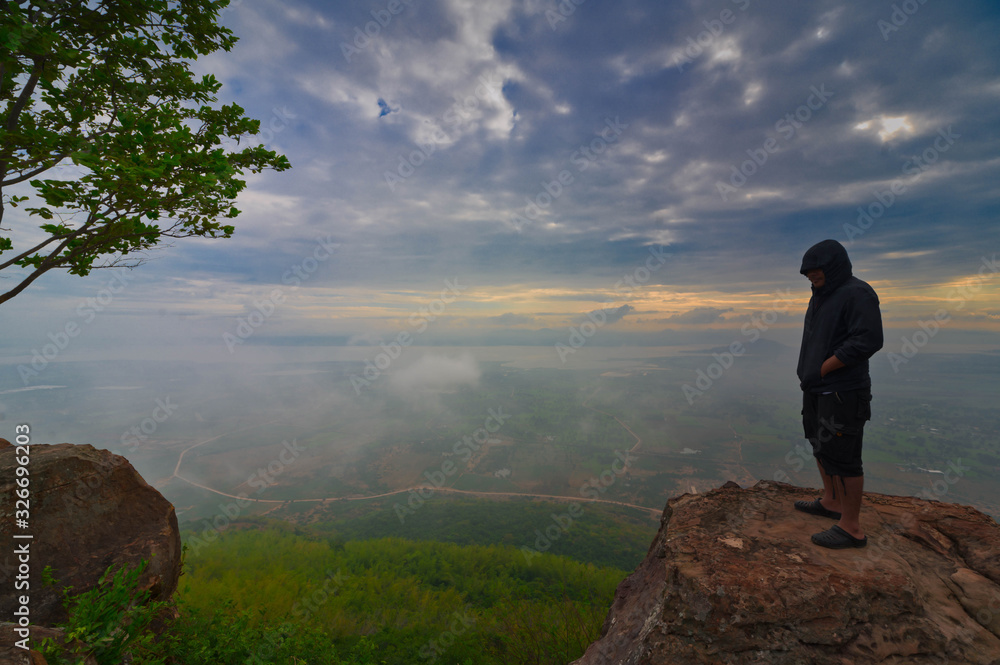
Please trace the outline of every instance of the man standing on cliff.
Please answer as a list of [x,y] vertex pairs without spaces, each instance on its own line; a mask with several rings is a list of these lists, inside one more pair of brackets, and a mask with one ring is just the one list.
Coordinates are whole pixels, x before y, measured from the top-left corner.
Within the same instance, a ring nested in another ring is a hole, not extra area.
[[794,508],[808,513],[838,519],[838,524],[811,537],[814,544],[836,549],[866,546],[867,539],[859,521],[863,490],[862,439],[864,423],[871,418],[871,383],[868,360],[884,344],[878,296],[870,285],[854,276],[846,249],[837,240],[825,240],[806,250],[800,270],[812,283],[812,295],[806,313],[797,371],[803,393],[803,423],[805,435],[812,445],[823,484],[824,495],[814,501],[797,501]]

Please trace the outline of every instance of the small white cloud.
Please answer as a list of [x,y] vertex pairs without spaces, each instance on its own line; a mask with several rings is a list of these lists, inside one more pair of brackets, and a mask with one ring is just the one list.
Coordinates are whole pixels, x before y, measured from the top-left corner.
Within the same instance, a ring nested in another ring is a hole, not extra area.
[[887,142],[901,133],[912,135],[915,131],[914,125],[909,116],[902,116],[888,117],[883,115],[869,120],[858,123],[853,127],[860,131],[877,131],[879,137],[882,142]]
[[714,47],[710,62],[715,63],[725,63],[736,62],[740,60],[742,56],[742,52],[738,41],[734,38],[724,38],[717,43]]
[[891,260],[908,259],[916,258],[936,253],[932,250],[926,250],[922,251],[899,251],[886,253],[882,255],[883,258]]
[[879,135],[883,142],[888,140],[898,133],[904,131],[911,134],[914,130],[907,117],[903,116],[904,117],[882,118],[882,126]]
[[390,386],[393,390],[408,395],[417,395],[428,392],[435,393],[451,391],[461,386],[477,386],[481,373],[477,362],[471,354],[464,353],[456,357],[432,354],[427,354],[412,364],[391,375]]

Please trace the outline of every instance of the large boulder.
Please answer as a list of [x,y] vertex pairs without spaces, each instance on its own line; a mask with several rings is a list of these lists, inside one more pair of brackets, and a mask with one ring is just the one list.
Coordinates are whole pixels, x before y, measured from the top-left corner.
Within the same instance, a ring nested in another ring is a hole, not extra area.
[[[176,589],[181,567],[181,543],[174,507],[155,489],[147,483],[125,458],[87,445],[58,444],[29,446],[30,496],[27,529],[15,522],[17,506],[15,468],[25,451],[12,446],[0,446],[0,540],[3,544],[0,561],[0,617],[10,622],[19,606],[20,591],[11,594],[21,566],[14,548],[28,545],[27,580],[31,623],[50,626],[67,619],[62,602],[62,587],[71,586],[76,594],[93,588],[107,567],[136,566],[144,559],[150,561],[140,580],[140,586],[151,591],[151,600],[167,600]],[[47,566],[59,584],[43,585],[42,574]],[[14,534],[32,537],[15,539]]]
[[970,507],[867,492],[861,518],[870,543],[864,549],[830,550],[813,545],[809,535],[827,529],[834,521],[793,510],[794,500],[815,498],[818,492],[763,480],[749,490],[732,483],[704,495],[683,495],[670,501],[664,511],[659,532],[642,564],[619,587],[599,640],[592,644],[575,665],[697,664],[840,665],[876,664],[1000,665],[1000,527],[992,518]]

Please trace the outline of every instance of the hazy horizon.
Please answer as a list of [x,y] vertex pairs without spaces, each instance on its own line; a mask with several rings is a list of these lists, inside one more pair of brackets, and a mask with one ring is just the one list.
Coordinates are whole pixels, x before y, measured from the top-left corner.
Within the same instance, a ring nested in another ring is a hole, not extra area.
[[[24,388],[10,363],[0,367],[0,421],[11,439],[14,424],[30,423],[35,443],[87,443],[124,455],[182,510],[211,511],[220,501],[172,477],[181,452],[200,443],[196,457],[188,456],[182,472],[225,494],[247,491],[246,480],[280,453],[282,441],[300,440],[317,459],[341,459],[333,465],[302,465],[271,489],[286,497],[362,496],[410,487],[441,466],[440,450],[480,425],[491,408],[515,416],[522,424],[500,436],[529,457],[512,464],[514,484],[504,484],[503,491],[548,493],[572,497],[586,466],[558,464],[537,480],[526,481],[524,474],[544,456],[531,442],[553,437],[557,454],[587,455],[588,446],[621,447],[629,427],[643,437],[632,472],[647,478],[642,501],[653,508],[690,487],[702,492],[732,479],[747,485],[758,479],[778,479],[810,487],[817,483],[799,421],[800,393],[793,370],[798,349],[761,338],[755,351],[728,358],[726,348],[581,347],[564,365],[553,347],[408,348],[384,373],[365,375],[367,347],[352,349],[354,358],[265,356],[244,363],[167,360],[55,362],[45,370],[46,383]],[[865,456],[869,491],[920,495],[935,481],[898,475],[902,468],[947,469],[950,462],[965,465],[975,473],[947,489],[940,499],[970,503],[1000,514],[1000,493],[980,479],[1000,464],[1000,446],[990,414],[999,387],[1000,353],[992,353],[919,353],[895,370],[881,352],[873,360],[873,420],[866,431]],[[388,450],[403,450],[412,459],[410,474],[373,481],[359,464],[383,464]],[[594,440],[594,413],[608,416],[605,433]],[[501,386],[510,383],[535,396],[525,402]],[[749,444],[733,450],[730,431],[735,426]],[[691,449],[706,466],[691,468]],[[906,442],[923,440],[922,449]]]

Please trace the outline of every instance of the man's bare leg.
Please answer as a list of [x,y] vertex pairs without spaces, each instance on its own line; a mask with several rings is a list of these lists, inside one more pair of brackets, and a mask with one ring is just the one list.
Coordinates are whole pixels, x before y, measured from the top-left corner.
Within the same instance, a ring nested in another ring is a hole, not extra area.
[[816,461],[822,479],[824,490],[824,494],[821,499],[821,503],[823,507],[829,510],[837,512],[842,512],[841,505],[842,507],[841,497],[842,491],[831,475],[827,475],[818,459]]
[[838,494],[843,500],[839,503],[843,508],[839,511],[842,515],[838,525],[857,539],[862,539],[865,535],[861,527],[859,519],[863,495],[863,476],[855,477],[836,477],[835,482],[841,488]]

